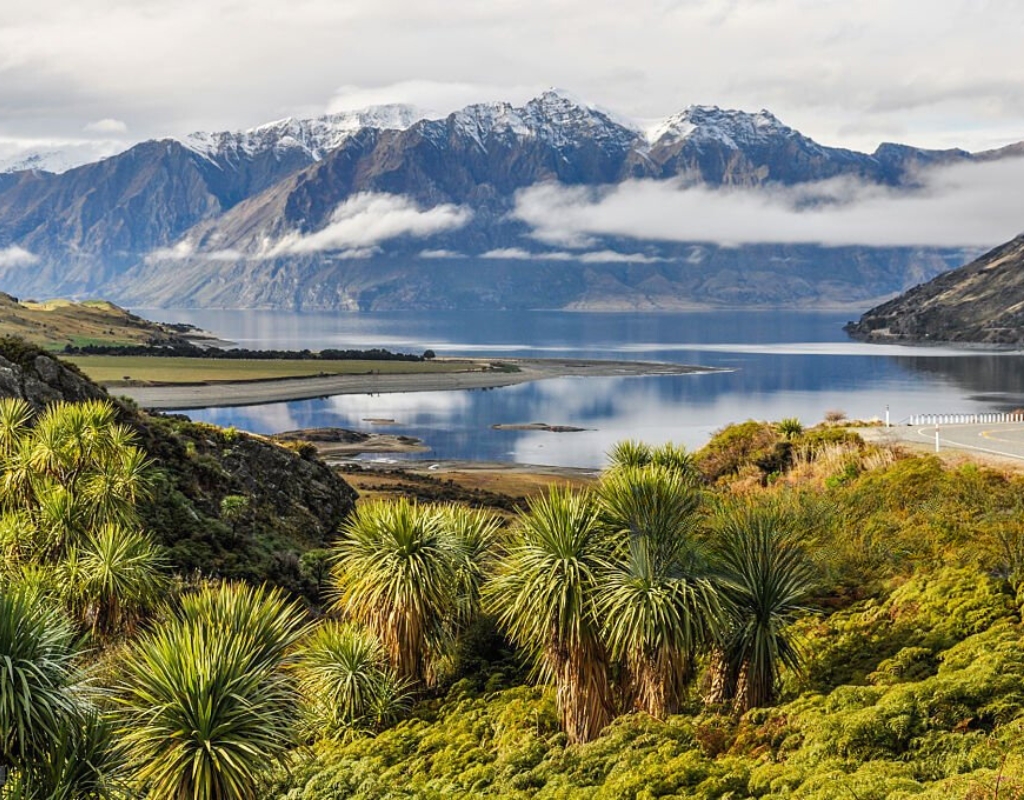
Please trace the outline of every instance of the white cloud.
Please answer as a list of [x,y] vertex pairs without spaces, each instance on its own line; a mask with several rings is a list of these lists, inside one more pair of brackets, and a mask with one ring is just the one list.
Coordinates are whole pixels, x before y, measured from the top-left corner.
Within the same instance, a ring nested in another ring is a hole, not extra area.
[[[304,0],[295,4],[273,0],[177,0],[172,3],[149,0],[35,0],[31,3],[6,2],[0,24],[0,133],[24,136],[68,135],[99,118],[131,119],[133,131],[148,136],[247,126],[302,110],[320,110],[334,93],[334,106],[386,99],[443,107],[486,98],[513,97],[520,87],[566,86],[599,104],[645,119],[666,116],[693,102],[752,109],[765,106],[821,141],[871,149],[882,139],[900,139],[923,145],[984,146],[1019,138],[1024,127],[1024,59],[1020,59],[1019,32],[1024,26],[1024,4],[1007,0],[984,3],[874,0],[850,3],[797,0],[653,0],[623,8],[621,0],[501,0],[485,3],[462,0]],[[339,75],[358,85],[338,91]]]
[[169,247],[156,249],[150,252],[145,259],[147,263],[166,261],[200,260],[215,262],[233,262],[245,259],[245,254],[238,250],[230,248],[203,252],[197,251],[193,242],[188,239],[184,239]]
[[244,258],[244,254],[237,250],[228,248],[230,249],[217,250],[202,254],[203,258],[208,261],[233,262]]
[[422,211],[411,199],[403,196],[374,193],[359,193],[340,204],[332,215],[331,222],[323,229],[308,234],[292,233],[270,243],[258,256],[271,258],[287,255],[300,255],[320,252],[359,253],[381,242],[401,236],[424,237],[463,226],[473,217],[470,209],[445,203]]
[[127,133],[128,127],[126,123],[120,120],[111,118],[105,118],[86,124],[83,128],[84,131],[89,133],[110,134],[122,134]]
[[534,253],[517,247],[493,249],[478,256],[484,259],[525,260],[530,261],[577,261],[583,263],[655,263],[665,259],[635,253],[622,253],[609,250],[581,253],[575,253],[563,251],[547,251]]
[[659,262],[665,260],[661,258],[648,256],[643,254],[635,253],[623,253],[607,250],[583,253],[576,256],[581,263],[641,263],[646,264]]
[[418,255],[419,257],[425,259],[444,259],[465,258],[464,254],[455,251],[444,249],[424,249]]
[[[401,236],[423,237],[464,226],[472,217],[472,210],[446,203],[422,211],[412,200],[404,196],[373,193],[360,193],[341,203],[332,214],[331,221],[324,229],[306,234],[294,232],[278,238],[265,238],[253,253],[231,247],[205,251],[198,250],[192,240],[184,239],[169,247],[156,249],[147,256],[147,262],[194,259],[218,262],[232,262],[247,259],[268,259],[291,255],[326,254],[337,260],[369,258],[379,253],[378,243]],[[424,251],[426,258],[453,257],[446,251]]]
[[492,249],[478,256],[485,259],[526,260],[565,261],[574,260],[574,256],[570,253],[555,251],[556,252],[533,253],[517,247]]
[[514,215],[532,226],[537,240],[572,248],[598,235],[681,242],[713,242],[726,245],[762,243],[811,243],[831,246],[854,245],[891,246],[994,246],[1019,234],[1024,227],[1024,205],[1020,188],[1024,183],[1024,158],[997,162],[937,167],[922,173],[916,189],[895,189],[851,179],[839,179],[787,187],[717,189],[704,186],[685,186],[679,181],[632,181],[599,190],[545,183],[519,192]]
[[195,252],[195,248],[192,242],[188,240],[183,240],[170,247],[156,249],[150,252],[146,258],[146,262],[151,262],[169,260],[185,260],[191,258]]
[[10,246],[6,248],[0,248],[0,268],[14,268],[33,265],[39,261],[38,257],[32,253],[18,246]]
[[349,260],[369,258],[381,252],[381,248],[377,247],[364,247],[360,248],[352,248],[331,252],[329,257],[334,260]]

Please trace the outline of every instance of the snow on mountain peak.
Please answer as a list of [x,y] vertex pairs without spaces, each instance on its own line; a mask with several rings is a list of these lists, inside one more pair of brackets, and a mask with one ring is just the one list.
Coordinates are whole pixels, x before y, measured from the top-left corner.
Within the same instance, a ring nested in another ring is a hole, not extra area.
[[647,127],[646,132],[648,142],[652,145],[660,141],[664,143],[686,139],[722,142],[732,147],[763,142],[775,137],[797,135],[794,131],[765,109],[755,113],[721,108],[717,106],[694,105],[681,112]]
[[[734,148],[766,142],[775,137],[800,136],[767,110],[751,113],[698,104],[647,126],[590,103],[563,89],[551,88],[518,107],[508,102],[481,103],[464,107],[441,120],[409,104],[389,104],[338,112],[308,119],[289,117],[244,130],[193,133],[178,140],[199,155],[222,166],[268,152],[279,158],[297,151],[316,162],[362,129],[402,131],[412,127],[419,121],[432,121],[422,128],[423,133],[440,144],[447,136],[447,127],[473,139],[484,149],[490,137],[521,139],[536,138],[561,149],[588,140],[615,149],[685,141],[716,141]],[[5,152],[0,146],[0,173],[28,169],[60,172],[127,149],[131,143],[92,142],[48,150]]]
[[633,123],[623,121],[612,114],[587,103],[562,90],[550,89],[520,107],[504,102],[475,104],[455,112],[447,118],[456,130],[473,138],[483,148],[489,135],[510,136],[521,139],[535,137],[559,147],[570,145],[582,138],[616,142],[627,146],[639,136],[640,128]]
[[83,140],[78,141],[55,143],[46,143],[36,147],[0,142],[0,174],[31,170],[60,174],[83,165],[105,159],[118,154],[128,149],[132,143],[128,141],[108,140]]
[[294,148],[305,150],[313,160],[320,160],[328,152],[338,147],[357,131],[368,128],[383,130],[405,130],[424,117],[414,106],[403,104],[389,104],[348,111],[344,111],[309,119],[285,118],[242,131],[196,132],[181,139],[182,144],[204,157],[210,159],[242,155],[249,156],[268,151],[278,152]]

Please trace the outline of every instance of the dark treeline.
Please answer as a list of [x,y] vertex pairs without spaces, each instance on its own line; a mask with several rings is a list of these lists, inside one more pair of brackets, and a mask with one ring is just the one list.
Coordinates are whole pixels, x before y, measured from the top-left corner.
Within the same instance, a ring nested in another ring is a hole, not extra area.
[[190,344],[178,344],[162,346],[134,345],[115,346],[97,345],[74,346],[69,344],[64,347],[63,355],[143,356],[249,360],[317,360],[330,361],[357,360],[417,362],[433,358],[434,354],[429,350],[422,355],[395,353],[385,349],[354,350],[326,349],[320,351],[300,350],[252,350],[244,348],[229,349],[205,348]]

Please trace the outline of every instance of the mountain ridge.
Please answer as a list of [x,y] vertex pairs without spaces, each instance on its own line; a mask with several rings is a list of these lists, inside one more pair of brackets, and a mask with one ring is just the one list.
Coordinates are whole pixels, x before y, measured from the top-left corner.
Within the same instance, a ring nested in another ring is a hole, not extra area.
[[[97,294],[147,305],[181,305],[227,301],[292,308],[447,307],[446,295],[506,308],[552,301],[549,283],[577,288],[559,297],[560,307],[636,307],[731,304],[739,295],[756,304],[866,301],[900,291],[962,262],[963,248],[797,248],[799,261],[818,261],[818,274],[785,268],[792,246],[746,247],[739,257],[707,242],[676,243],[596,236],[591,250],[571,252],[533,236],[530,226],[514,214],[519,192],[549,183],[602,191],[631,180],[675,181],[684,186],[763,188],[847,177],[895,188],[911,183],[921,167],[976,159],[962,150],[932,151],[889,143],[868,154],[819,144],[764,110],[754,113],[694,105],[648,128],[550,90],[520,106],[509,103],[475,104],[439,118],[423,117],[407,106],[394,106],[304,120],[286,119],[247,130],[143,142],[118,155],[56,175],[37,171],[0,175],[0,248],[17,247],[32,253],[33,263],[0,263],[0,288],[21,296]],[[493,286],[460,287],[458,274],[472,266],[493,278]],[[451,278],[435,288],[427,280],[443,262]],[[772,286],[791,286],[787,300]],[[1020,155],[1013,148],[987,159]],[[756,253],[767,254],[766,262],[752,263]]]

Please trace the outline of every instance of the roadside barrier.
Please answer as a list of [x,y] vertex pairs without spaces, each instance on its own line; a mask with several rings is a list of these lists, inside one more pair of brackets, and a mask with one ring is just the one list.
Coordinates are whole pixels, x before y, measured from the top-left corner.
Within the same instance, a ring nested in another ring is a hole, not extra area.
[[913,426],[947,425],[966,424],[984,424],[1024,422],[1024,413],[983,413],[979,414],[922,414],[909,416],[907,424]]

